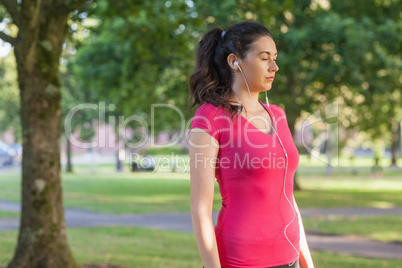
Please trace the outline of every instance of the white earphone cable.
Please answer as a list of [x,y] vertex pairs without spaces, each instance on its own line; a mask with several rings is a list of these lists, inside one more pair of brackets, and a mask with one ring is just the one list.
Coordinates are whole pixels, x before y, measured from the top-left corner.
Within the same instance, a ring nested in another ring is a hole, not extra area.
[[[247,80],[241,68],[237,62],[235,62],[235,64],[239,69],[245,81],[248,90],[252,105],[253,105],[257,113],[267,122],[268,122],[271,127],[274,131],[280,143],[284,153],[286,161],[284,180],[283,187],[283,193],[287,201],[291,207],[293,211],[293,217],[291,221],[287,224],[284,230],[284,235],[287,240],[296,252],[298,255],[298,259],[299,257],[299,253],[296,248],[293,244],[289,239],[286,233],[287,229],[292,222],[293,222],[296,217],[296,212],[294,207],[292,203],[288,198],[286,194],[286,180],[288,164],[288,157],[287,153],[279,136],[277,131],[276,130],[268,120],[259,113],[256,107],[253,102],[251,94]],[[265,93],[267,105],[267,106],[271,113],[273,115],[272,111],[270,110],[269,105],[267,94],[266,90]],[[294,261],[293,263],[289,264],[289,266],[293,265]]]

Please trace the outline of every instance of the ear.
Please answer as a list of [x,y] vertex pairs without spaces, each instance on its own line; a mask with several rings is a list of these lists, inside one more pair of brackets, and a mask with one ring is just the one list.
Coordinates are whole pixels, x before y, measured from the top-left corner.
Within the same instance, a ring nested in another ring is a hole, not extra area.
[[237,61],[240,65],[240,61],[237,56],[233,53],[232,53],[228,55],[227,60],[228,63],[231,68],[236,71],[239,71],[238,65],[237,67],[234,63]]

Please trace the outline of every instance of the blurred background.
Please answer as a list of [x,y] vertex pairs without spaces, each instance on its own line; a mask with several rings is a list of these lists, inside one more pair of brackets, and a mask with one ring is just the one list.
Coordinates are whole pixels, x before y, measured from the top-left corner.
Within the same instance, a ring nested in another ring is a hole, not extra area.
[[[328,234],[342,236],[347,242],[353,237],[389,244],[402,241],[401,223],[402,189],[402,97],[401,82],[402,6],[399,0],[347,0],[275,1],[262,0],[184,1],[117,1],[98,0],[89,2],[72,12],[68,19],[68,30],[60,60],[62,124],[60,154],[65,208],[114,214],[190,213],[188,150],[188,132],[195,110],[189,111],[188,79],[194,68],[197,44],[203,34],[213,27],[225,29],[238,22],[253,21],[263,24],[271,31],[277,46],[279,71],[269,95],[270,102],[279,105],[286,111],[288,123],[300,154],[300,165],[296,175],[295,195],[301,209],[318,209],[304,220],[308,234],[325,240]],[[117,222],[114,227],[68,228],[69,242],[76,259],[81,263],[93,264],[106,263],[124,267],[202,267],[192,233],[139,227],[122,227]],[[21,212],[13,205],[21,201],[22,135],[20,112],[20,91],[17,79],[17,67],[13,48],[9,43],[0,41],[0,222],[18,218]],[[402,261],[396,257],[366,256],[347,249],[339,250],[313,246],[313,257],[318,267],[402,267]],[[0,224],[0,267],[10,261],[16,245],[17,230]],[[18,31],[5,7],[0,0],[0,31],[15,37]],[[336,208],[355,208],[357,215],[321,213]],[[215,214],[220,208],[219,189],[216,184],[214,206]],[[369,214],[358,217],[360,208],[373,209]],[[92,246],[100,247],[98,251],[91,251]]]

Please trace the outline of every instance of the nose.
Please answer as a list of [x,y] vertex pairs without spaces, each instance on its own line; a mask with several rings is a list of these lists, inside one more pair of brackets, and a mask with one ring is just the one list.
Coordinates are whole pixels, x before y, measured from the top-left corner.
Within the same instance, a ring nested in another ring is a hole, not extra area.
[[276,72],[280,69],[279,68],[275,61],[272,61],[272,62],[269,67],[269,71],[272,72]]

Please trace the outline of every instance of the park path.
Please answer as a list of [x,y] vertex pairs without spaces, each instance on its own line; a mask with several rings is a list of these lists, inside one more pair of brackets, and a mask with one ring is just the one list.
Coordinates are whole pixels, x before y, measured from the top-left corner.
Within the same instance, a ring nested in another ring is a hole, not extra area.
[[[89,227],[112,226],[138,226],[157,229],[173,230],[185,232],[193,232],[190,213],[165,213],[143,214],[125,214],[121,215],[111,214],[105,214],[82,210],[66,208],[65,213],[67,227]],[[387,243],[369,240],[359,237],[345,236],[311,233],[307,233],[307,239],[311,250],[328,251],[364,257],[381,258],[402,259],[402,243]],[[325,216],[333,215],[348,216],[393,215],[398,215],[402,214],[402,207],[385,209],[373,208],[348,208],[326,209],[301,209],[301,213],[303,217],[311,217],[320,215]],[[18,229],[19,223],[19,219],[0,219],[0,230],[13,230]],[[0,201],[0,210],[5,211],[17,212],[20,211],[20,203],[5,201]],[[213,212],[213,222],[216,223],[218,213]]]

